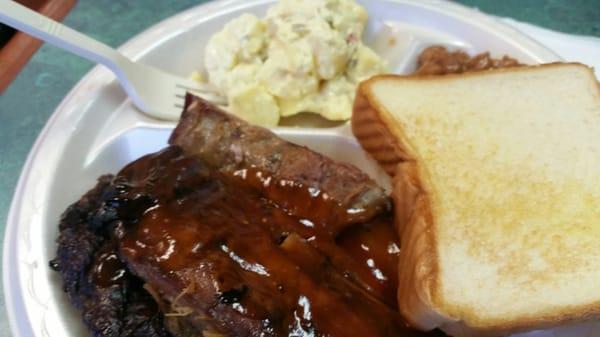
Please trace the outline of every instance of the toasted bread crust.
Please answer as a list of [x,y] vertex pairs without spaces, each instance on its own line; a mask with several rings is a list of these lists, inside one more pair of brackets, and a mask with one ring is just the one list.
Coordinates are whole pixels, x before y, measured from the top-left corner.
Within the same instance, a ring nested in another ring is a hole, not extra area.
[[[600,317],[600,301],[578,307],[572,307],[562,313],[558,311],[551,315],[530,319],[497,321],[492,325],[477,327],[465,323],[476,321],[475,313],[463,313],[463,321],[446,313],[448,307],[438,290],[439,280],[434,230],[435,224],[431,213],[430,202],[427,192],[427,178],[419,169],[419,161],[398,124],[393,121],[392,114],[379,104],[372,92],[370,86],[374,81],[397,78],[430,81],[445,81],[456,77],[473,76],[484,76],[488,71],[483,72],[449,75],[443,77],[420,76],[378,75],[362,83],[357,91],[352,118],[352,131],[362,146],[384,169],[393,179],[393,190],[392,195],[395,204],[396,224],[401,240],[398,299],[400,311],[409,324],[424,331],[439,328],[454,336],[499,336],[522,331],[548,328],[568,323],[582,322]],[[564,66],[564,62],[544,65],[505,69],[496,69],[488,72],[520,72],[542,67]],[[581,64],[569,64],[573,66],[590,68]],[[600,93],[600,82],[598,88]]]
[[409,159],[407,154],[403,149],[396,139],[389,131],[377,111],[371,104],[366,93],[367,82],[363,82],[360,86],[357,92],[354,104],[351,120],[352,132],[359,141],[364,149],[371,155],[390,176],[394,176],[397,166],[402,162]]
[[[431,310],[431,305],[434,295],[437,270],[433,232],[430,228],[433,224],[427,198],[418,175],[417,163],[409,154],[409,150],[399,143],[395,132],[391,130],[391,124],[379,111],[385,110],[369,99],[368,82],[363,82],[357,93],[351,122],[353,132],[365,150],[374,157],[392,178],[392,195],[395,206],[395,226],[400,235],[402,251],[409,254],[400,254],[399,263],[403,270],[411,270],[415,272],[399,272],[398,302],[400,311],[411,326],[424,330],[430,330],[446,322],[447,318]],[[422,285],[413,288],[412,285]]]

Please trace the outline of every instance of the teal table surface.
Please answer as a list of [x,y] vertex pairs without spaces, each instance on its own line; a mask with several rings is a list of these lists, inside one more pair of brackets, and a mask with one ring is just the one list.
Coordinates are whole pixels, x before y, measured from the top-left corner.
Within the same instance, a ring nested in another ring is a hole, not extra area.
[[[92,68],[94,64],[53,47],[44,45],[35,55],[18,77],[0,97],[0,232],[4,232],[7,214],[20,171],[30,149],[38,134],[60,101],[84,74]],[[149,26],[180,11],[205,2],[200,0],[80,0],[74,9],[65,20],[66,24],[112,46],[117,47]],[[509,17],[567,33],[600,36],[600,0],[460,0],[459,2],[491,14]],[[0,308],[0,336],[11,336],[5,310]],[[3,294],[0,290],[0,300],[4,304]],[[12,272],[3,268],[2,273]]]

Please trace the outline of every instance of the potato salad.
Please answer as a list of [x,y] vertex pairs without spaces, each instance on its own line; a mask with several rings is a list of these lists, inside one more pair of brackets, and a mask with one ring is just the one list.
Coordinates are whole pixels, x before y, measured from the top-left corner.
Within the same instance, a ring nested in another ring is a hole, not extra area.
[[373,75],[385,72],[386,64],[375,52],[361,42],[367,19],[366,10],[353,0],[281,0],[268,10],[266,17],[262,19],[250,14],[245,14],[231,21],[222,30],[211,37],[205,52],[205,68],[208,75],[208,82],[214,85],[220,93],[227,97],[230,111],[252,123],[264,126],[276,126],[281,117],[291,116],[301,112],[317,113],[329,120],[346,120],[350,118],[357,83]]

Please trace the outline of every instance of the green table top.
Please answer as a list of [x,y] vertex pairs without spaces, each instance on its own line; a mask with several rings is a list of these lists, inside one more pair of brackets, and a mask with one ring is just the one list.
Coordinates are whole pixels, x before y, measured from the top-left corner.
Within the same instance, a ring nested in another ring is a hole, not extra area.
[[[0,233],[4,232],[6,217],[19,174],[29,151],[38,134],[55,108],[67,93],[76,83],[94,64],[51,46],[43,46],[35,55],[18,77],[0,97]],[[153,24],[178,12],[207,1],[199,0],[165,0],[157,1],[135,0],[81,0],[65,20],[66,24],[112,46],[117,47],[136,34]],[[459,0],[460,3],[478,8],[487,13],[509,17],[548,28],[569,33],[600,36],[600,0]],[[5,311],[0,309],[0,336],[11,336]],[[2,293],[0,289],[0,301],[4,302]]]

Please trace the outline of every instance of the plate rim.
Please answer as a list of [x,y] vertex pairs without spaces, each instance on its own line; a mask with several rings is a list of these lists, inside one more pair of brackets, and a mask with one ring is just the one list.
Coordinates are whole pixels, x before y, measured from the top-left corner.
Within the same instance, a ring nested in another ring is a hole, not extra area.
[[[20,271],[20,252],[17,248],[19,243],[18,230],[24,211],[25,192],[32,189],[32,169],[41,157],[40,152],[48,142],[49,135],[59,124],[72,125],[76,122],[70,116],[77,112],[74,108],[86,97],[96,92],[107,83],[115,79],[110,71],[97,64],[89,71],[72,87],[52,113],[37,137],[21,170],[10,204],[3,241],[3,288],[10,331],[15,337],[36,336],[24,299]],[[505,37],[516,42],[535,58],[542,60],[560,60],[557,54],[519,30],[487,14],[463,5],[444,0],[376,0],[383,2],[416,5],[460,17],[468,14],[471,23],[476,22],[482,26],[486,26]],[[194,6],[155,23],[132,37],[117,49],[134,60],[140,59],[149,48],[147,43],[155,42],[157,37],[165,38],[164,27],[188,20],[194,17],[202,17],[206,19],[216,16],[222,11],[237,7],[251,7],[261,4],[274,2],[274,0],[217,0]],[[54,142],[66,142],[70,137],[71,133],[63,133],[59,139],[55,139]],[[57,159],[63,154],[60,149],[45,155]]]

